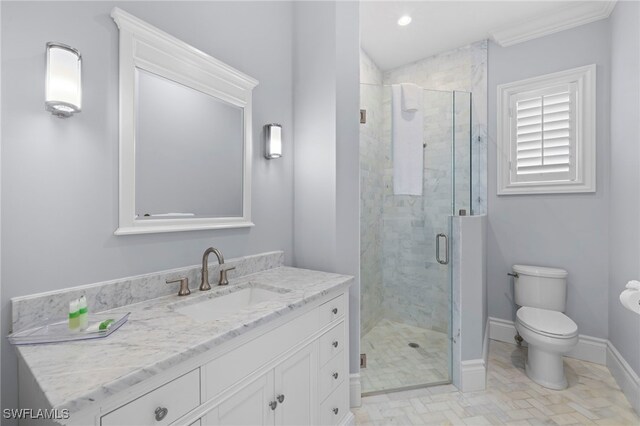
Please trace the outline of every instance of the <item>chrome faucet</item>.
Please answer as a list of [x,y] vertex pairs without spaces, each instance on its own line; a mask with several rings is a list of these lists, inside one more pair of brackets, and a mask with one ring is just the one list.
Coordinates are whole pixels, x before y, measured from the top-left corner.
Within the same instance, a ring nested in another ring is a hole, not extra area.
[[224,258],[221,252],[217,249],[213,247],[209,247],[209,248],[205,250],[202,260],[201,283],[199,288],[201,292],[202,291],[210,290],[211,287],[208,281],[208,257],[210,253],[214,253],[218,260],[222,272],[223,268],[222,265],[224,265]]

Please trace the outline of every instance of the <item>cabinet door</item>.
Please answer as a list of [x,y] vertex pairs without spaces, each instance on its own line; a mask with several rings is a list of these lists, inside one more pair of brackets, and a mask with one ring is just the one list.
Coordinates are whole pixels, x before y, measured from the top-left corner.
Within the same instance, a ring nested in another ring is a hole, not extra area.
[[232,396],[224,401],[212,411],[202,418],[202,426],[223,425],[238,426],[243,425],[250,426],[265,425],[274,426],[274,416],[275,406],[272,410],[270,403],[275,400],[273,391],[274,385],[273,371],[270,371],[252,382],[243,387]]
[[278,405],[275,411],[276,425],[306,425],[317,424],[317,355],[318,349],[317,342],[313,342],[285,360],[275,368],[275,393]]

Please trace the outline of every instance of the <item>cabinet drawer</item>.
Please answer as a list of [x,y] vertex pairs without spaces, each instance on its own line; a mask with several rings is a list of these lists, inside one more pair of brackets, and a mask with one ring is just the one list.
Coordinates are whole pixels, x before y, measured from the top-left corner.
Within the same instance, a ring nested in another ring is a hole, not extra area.
[[325,366],[320,369],[319,382],[320,401],[324,400],[330,393],[340,385],[347,375],[345,357],[343,353],[340,353],[332,358]]
[[336,326],[328,331],[320,337],[319,342],[320,349],[319,352],[319,359],[321,367],[325,365],[329,360],[344,349],[346,343],[345,334],[345,324],[343,320]]
[[101,417],[101,426],[120,425],[168,425],[188,412],[200,405],[200,370],[196,369],[158,388],[123,406]]
[[323,304],[319,307],[320,317],[320,326],[323,327],[338,319],[343,317],[346,311],[346,298],[345,294],[341,294],[341,295]]
[[349,401],[347,384],[348,380],[343,380],[336,390],[321,404],[320,411],[320,425],[339,425],[349,409]]

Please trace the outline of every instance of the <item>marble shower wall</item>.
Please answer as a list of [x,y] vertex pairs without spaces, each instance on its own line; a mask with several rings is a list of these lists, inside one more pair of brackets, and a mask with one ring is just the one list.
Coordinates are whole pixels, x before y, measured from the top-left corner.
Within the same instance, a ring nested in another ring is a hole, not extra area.
[[[486,197],[487,190],[486,175],[487,153],[486,149],[487,139],[487,41],[483,40],[457,49],[439,54],[383,73],[383,84],[405,83],[409,82],[431,90],[468,92],[472,94],[471,159],[472,177],[471,181],[473,198],[472,203],[473,215],[486,214]],[[456,97],[456,106],[461,108],[463,104],[470,102],[467,94],[460,93]],[[458,196],[456,202],[456,211],[461,208],[465,208],[462,196]],[[456,125],[469,126],[462,116],[457,116]],[[456,141],[460,142],[464,139],[462,134],[456,134]]]
[[383,294],[382,269],[382,235],[383,213],[385,145],[382,139],[382,96],[383,92],[382,81],[382,73],[365,52],[361,50],[360,59],[360,101],[361,109],[367,110],[367,122],[360,125],[360,176],[361,198],[361,333],[362,337],[382,318]]
[[[381,317],[448,333],[450,313],[450,286],[447,266],[440,265],[435,259],[435,235],[440,232],[449,234],[449,215],[462,209],[480,215],[486,208],[486,149],[486,40],[385,72],[379,88],[361,84],[361,106],[367,109],[368,121],[361,129],[362,262],[362,335]],[[391,90],[385,85],[412,82],[426,89],[424,95],[425,150],[424,193],[422,197],[393,195],[393,173],[391,155]],[[361,63],[361,83],[379,84],[377,68],[363,52]],[[376,167],[383,167],[382,196],[380,200],[380,177]],[[455,132],[455,167],[451,157],[453,132]],[[452,205],[452,181],[455,177],[455,206]],[[381,201],[382,224],[375,218]],[[382,118],[382,134],[378,133],[378,117]],[[382,276],[382,298],[379,291],[380,272]],[[382,111],[375,102],[379,97],[382,102]],[[377,155],[371,155],[374,149],[379,151]]]
[[[385,166],[387,188],[384,206],[383,244],[384,297],[385,317],[448,333],[450,317],[450,287],[448,267],[436,261],[435,235],[441,232],[449,234],[449,215],[462,209],[477,215],[485,211],[486,187],[475,175],[486,175],[486,137],[486,62],[487,42],[482,41],[477,43],[427,58],[384,73],[383,84],[414,83],[426,89],[423,96],[426,147],[424,153],[424,193],[422,197],[396,196],[391,192],[392,166],[389,160]],[[390,91],[386,91],[383,108],[385,112],[384,139],[391,149]],[[455,163],[451,162],[453,132],[455,132]],[[455,178],[455,202],[453,206],[452,182]]]
[[443,332],[448,332],[449,316],[449,291],[448,266],[439,264],[436,259],[435,235],[439,233],[449,234],[449,220],[452,210],[452,173],[453,101],[452,92],[425,90],[423,95],[424,131],[424,151],[423,196],[393,195],[393,173],[391,137],[392,122],[391,117],[390,90],[386,90],[383,101],[383,108],[385,112],[383,125],[385,138],[385,188],[383,212],[383,261],[384,317],[399,322]]

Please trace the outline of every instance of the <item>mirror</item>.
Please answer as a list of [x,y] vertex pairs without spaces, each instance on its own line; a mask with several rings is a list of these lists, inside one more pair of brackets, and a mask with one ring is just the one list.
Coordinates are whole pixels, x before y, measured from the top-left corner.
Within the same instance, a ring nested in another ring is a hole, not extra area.
[[136,158],[135,195],[136,218],[152,219],[168,217],[242,217],[243,109],[211,96],[140,69],[136,69]]
[[116,235],[254,226],[250,218],[251,126],[251,95],[257,81],[129,14],[115,7],[111,14],[120,31],[120,162],[119,225]]

